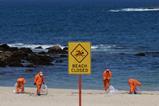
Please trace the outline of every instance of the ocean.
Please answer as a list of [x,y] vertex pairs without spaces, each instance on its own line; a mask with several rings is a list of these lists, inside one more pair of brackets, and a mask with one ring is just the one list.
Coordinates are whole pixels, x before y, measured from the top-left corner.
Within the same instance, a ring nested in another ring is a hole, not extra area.
[[[159,90],[159,56],[145,56],[143,57],[135,56],[136,53],[143,52],[158,52],[159,46],[159,8],[155,7],[132,5],[128,6],[122,5],[118,6],[106,4],[98,5],[99,4],[89,5],[76,5],[71,4],[69,5],[62,4],[56,5],[56,3],[51,4],[31,4],[19,3],[9,4],[0,2],[0,43],[5,43],[11,46],[20,47],[28,47],[33,49],[33,51],[35,47],[41,46],[45,49],[53,45],[58,44],[62,47],[67,46],[68,41],[90,41],[92,44],[92,75],[83,75],[83,89],[103,89],[102,80],[102,72],[107,68],[111,68],[113,75],[111,83],[116,89],[123,90],[128,90],[129,88],[127,82],[128,78],[136,78],[142,82],[142,90]],[[33,76],[38,70],[42,70],[44,72],[46,83],[50,88],[77,88],[77,84],[78,76],[72,75],[68,75],[67,64],[67,58],[62,58],[63,63],[55,63],[51,66],[39,66],[35,68],[28,68],[35,71],[32,73],[25,73],[24,71],[28,67],[10,67],[0,68],[0,86],[14,86],[17,76],[23,75],[27,80],[26,86],[33,87]]]

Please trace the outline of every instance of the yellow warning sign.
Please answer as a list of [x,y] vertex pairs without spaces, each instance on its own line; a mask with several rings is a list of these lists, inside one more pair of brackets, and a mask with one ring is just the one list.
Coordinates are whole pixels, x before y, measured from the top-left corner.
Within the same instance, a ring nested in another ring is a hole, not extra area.
[[89,42],[69,42],[68,47],[68,53],[69,51],[68,58],[68,70],[69,74],[90,74],[91,72],[91,43]]

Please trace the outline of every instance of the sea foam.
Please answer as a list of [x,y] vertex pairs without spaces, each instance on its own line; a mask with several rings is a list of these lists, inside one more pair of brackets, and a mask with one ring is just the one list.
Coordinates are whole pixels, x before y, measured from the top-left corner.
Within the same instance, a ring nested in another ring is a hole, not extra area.
[[121,9],[112,9],[108,11],[110,12],[141,12],[154,11],[159,11],[159,8],[125,8]]
[[[23,48],[23,47],[32,49],[34,52],[46,51],[47,53],[48,49],[49,48],[57,45],[60,46],[63,50],[63,48],[67,47],[67,45],[53,44],[31,44],[17,43],[13,43],[11,44],[7,44],[11,47],[14,47]],[[92,45],[91,47],[91,50],[94,52],[102,52],[100,51],[107,52],[114,52],[112,53],[117,52],[119,52],[124,49],[125,50],[124,48],[114,44],[100,44],[96,45]],[[42,47],[40,48],[37,47]]]

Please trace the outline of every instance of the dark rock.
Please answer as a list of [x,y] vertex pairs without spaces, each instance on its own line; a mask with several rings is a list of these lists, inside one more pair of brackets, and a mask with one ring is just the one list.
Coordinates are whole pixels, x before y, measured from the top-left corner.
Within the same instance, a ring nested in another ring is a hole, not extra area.
[[146,56],[146,54],[142,52],[140,53],[135,54],[135,56]]
[[28,63],[30,64],[25,64],[25,67],[35,67],[37,66],[32,63]]
[[26,59],[29,54],[29,53],[26,52],[21,50],[16,51],[18,52],[13,52],[12,56],[13,55],[15,57],[22,59]]
[[6,65],[9,65],[7,66],[14,67],[23,67],[23,64],[22,64],[18,62],[12,62]]
[[63,51],[61,47],[57,45],[49,48],[48,49],[48,53],[51,54],[59,54],[63,53]]
[[[51,65],[51,63],[53,59],[52,57],[48,56],[43,54],[43,55],[36,54],[34,53],[30,53],[24,52],[26,49],[24,51],[22,50],[15,51],[13,52],[9,51],[3,52],[0,53],[0,66],[13,66],[22,67],[24,66],[29,67],[33,67],[37,65]],[[28,62],[27,66],[23,64],[23,61],[28,61],[29,63]],[[27,51],[30,52],[32,51]]]
[[0,67],[5,67],[6,65],[7,64],[3,61],[0,61]]
[[44,56],[35,54],[33,55],[29,55],[27,59],[29,62],[34,64],[35,65],[51,65],[51,63],[53,59],[49,56],[43,55]]
[[33,53],[33,51],[29,48],[20,48],[19,50],[26,53]]
[[18,51],[18,48],[16,47],[11,47],[10,46],[9,51]]
[[21,63],[21,58],[15,56],[13,52],[9,51],[5,51],[7,52],[0,53],[0,60],[3,66],[3,64],[10,66],[23,66]]
[[21,62],[21,58],[20,57],[16,57],[13,55],[9,56],[11,57],[6,58],[6,62],[8,66],[15,66],[22,67],[23,66]]
[[6,44],[2,44],[1,46],[0,44],[0,50],[3,51],[7,51],[11,48]]
[[140,52],[134,55],[138,56],[146,56],[159,57],[159,52]]
[[16,47],[10,47],[6,44],[2,44],[1,46],[0,44],[0,50],[3,51],[17,51],[19,49]]
[[60,56],[61,58],[65,58],[68,57],[68,54],[61,54]]
[[4,61],[5,62],[7,58],[11,56],[12,54],[12,52],[8,51],[4,51],[6,52],[1,52],[0,55],[0,61]]
[[66,53],[64,54],[68,53],[68,47],[64,47],[63,49],[63,53]]
[[47,53],[43,51],[38,53],[38,54],[42,55],[46,55]]
[[[43,52],[37,53],[33,52],[30,48],[22,48],[18,49],[17,47],[10,47],[6,44],[2,44],[4,45],[0,45],[0,67],[10,66],[21,67],[34,67],[40,65],[52,65],[52,62],[54,58],[55,60],[57,56],[60,58],[67,57],[68,48],[67,47],[63,49],[59,46],[54,46],[48,49],[48,52]],[[64,61],[60,60],[58,62],[60,63]],[[43,47],[39,47],[36,49],[40,48],[39,49]]]
[[39,46],[34,49],[44,49],[40,46]]

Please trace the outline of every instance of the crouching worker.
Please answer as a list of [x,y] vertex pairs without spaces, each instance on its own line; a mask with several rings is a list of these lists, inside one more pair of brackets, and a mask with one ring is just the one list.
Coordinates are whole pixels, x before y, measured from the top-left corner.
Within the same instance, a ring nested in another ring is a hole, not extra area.
[[21,76],[21,77],[18,78],[16,84],[16,93],[24,93],[24,86],[26,82],[25,78]]
[[43,74],[40,70],[39,74],[38,72],[36,76],[35,74],[34,83],[35,86],[36,84],[37,90],[36,95],[40,96],[41,94],[40,93],[42,84],[44,84],[44,79]]
[[103,73],[103,80],[104,90],[107,91],[110,85],[110,81],[112,76],[112,71],[111,73],[110,69],[106,69]]
[[141,82],[135,79],[130,79],[129,78],[128,83],[130,87],[129,95],[130,94],[137,94],[136,88],[138,87],[136,86],[141,86],[142,85]]

